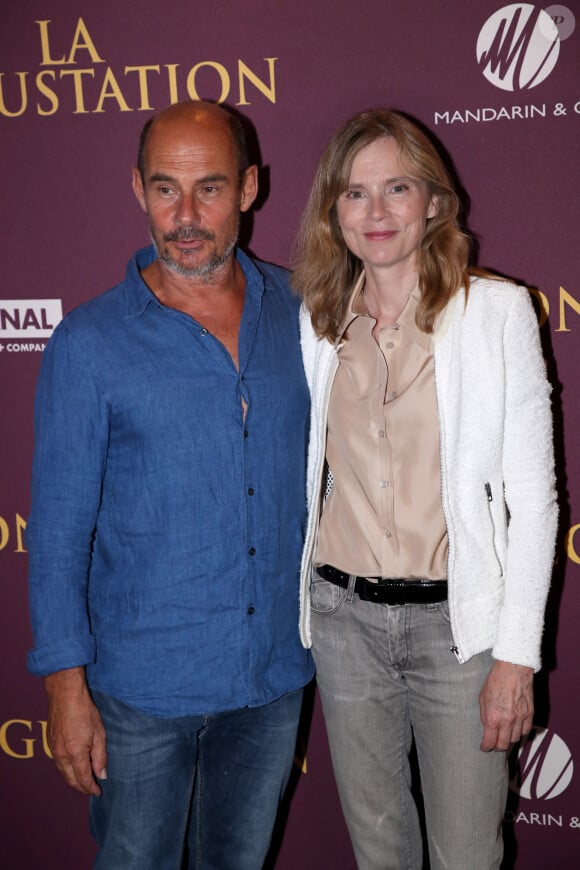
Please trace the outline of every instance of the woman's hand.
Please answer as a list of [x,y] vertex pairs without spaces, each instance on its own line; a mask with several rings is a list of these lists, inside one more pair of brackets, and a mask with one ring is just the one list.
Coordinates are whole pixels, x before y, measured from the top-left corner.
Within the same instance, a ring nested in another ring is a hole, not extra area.
[[497,660],[492,667],[479,694],[480,716],[484,727],[482,741],[480,747],[482,751],[501,750],[508,750],[512,744],[517,742],[531,730],[534,710],[533,689],[533,668]]

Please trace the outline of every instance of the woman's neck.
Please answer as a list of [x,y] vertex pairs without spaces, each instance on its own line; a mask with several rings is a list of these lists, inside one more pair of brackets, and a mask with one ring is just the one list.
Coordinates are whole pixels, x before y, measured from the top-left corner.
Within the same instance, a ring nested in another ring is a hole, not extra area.
[[376,321],[376,328],[394,324],[399,317],[417,283],[417,274],[415,270],[399,270],[398,274],[392,270],[367,269],[365,271],[365,284],[363,292],[367,311]]

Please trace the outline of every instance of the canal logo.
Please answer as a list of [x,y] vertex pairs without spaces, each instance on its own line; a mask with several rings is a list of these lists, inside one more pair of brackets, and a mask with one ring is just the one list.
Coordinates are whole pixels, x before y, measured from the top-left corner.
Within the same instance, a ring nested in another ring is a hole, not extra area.
[[49,338],[57,325],[62,319],[62,301],[58,299],[38,299],[36,300],[0,300],[0,339],[34,339]]

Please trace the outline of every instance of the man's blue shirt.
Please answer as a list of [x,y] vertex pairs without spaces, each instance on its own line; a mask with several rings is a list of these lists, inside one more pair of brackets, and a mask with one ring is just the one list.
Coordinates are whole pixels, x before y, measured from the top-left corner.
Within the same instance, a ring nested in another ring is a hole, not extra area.
[[314,667],[298,636],[298,576],[305,518],[305,469],[309,398],[300,355],[297,300],[290,294],[286,271],[236,254],[247,279],[239,337],[239,371],[221,343],[188,315],[162,305],[144,283],[139,272],[155,259],[154,248],[147,248],[130,260],[124,283],[71,312],[57,328],[45,352],[36,397],[32,509],[27,528],[30,569],[30,600],[35,647],[29,655],[29,670],[40,675],[85,664],[89,685],[151,715],[176,716],[263,705],[307,683]]

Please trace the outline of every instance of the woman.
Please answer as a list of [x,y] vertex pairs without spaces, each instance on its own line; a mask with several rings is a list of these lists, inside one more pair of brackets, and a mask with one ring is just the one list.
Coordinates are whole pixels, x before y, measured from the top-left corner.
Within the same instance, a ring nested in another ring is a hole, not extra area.
[[312,648],[336,778],[359,869],[418,868],[422,862],[421,828],[411,794],[408,756],[414,736],[419,763],[431,869],[481,870],[501,865],[501,825],[507,793],[506,750],[531,728],[533,712],[532,673],[539,668],[543,617],[553,557],[556,519],[549,392],[534,313],[526,289],[468,270],[468,242],[457,226],[458,199],[438,153],[420,129],[398,112],[367,111],[349,120],[331,141],[320,163],[298,237],[295,285],[303,297],[303,355],[312,395],[312,421],[308,483],[309,521],[302,568],[302,640]]

